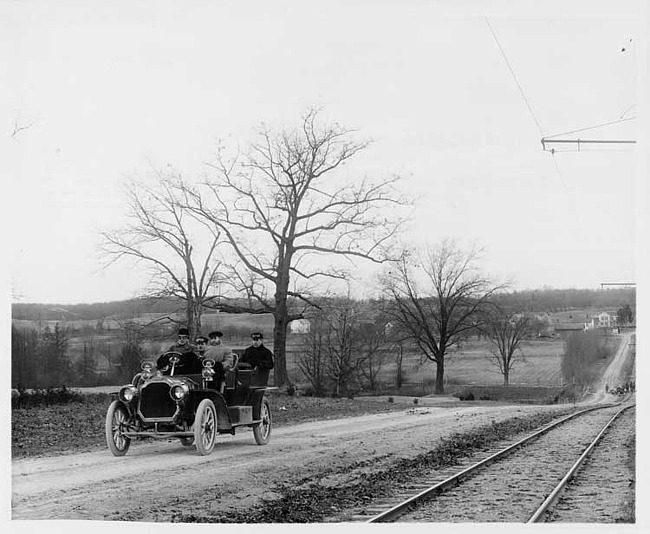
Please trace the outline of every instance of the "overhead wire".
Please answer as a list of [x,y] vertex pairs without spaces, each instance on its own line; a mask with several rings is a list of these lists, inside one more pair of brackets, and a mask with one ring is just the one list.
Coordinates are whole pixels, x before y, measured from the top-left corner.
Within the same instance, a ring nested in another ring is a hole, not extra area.
[[541,135],[544,136],[544,133],[539,123],[525,94],[521,85],[518,80],[516,75],[510,64],[505,52],[500,43],[496,34],[489,21],[488,17],[485,17],[486,22],[509,70],[529,111],[529,112],[535,123]]
[[580,132],[599,128],[610,125],[624,122],[636,119],[636,117],[627,117],[629,118],[620,119],[592,126],[574,130],[543,137],[546,139],[548,139],[564,135],[567,135]]
[[[526,96],[522,87],[518,80],[516,75],[511,65],[503,48],[500,43],[495,31],[489,21],[488,17],[485,17],[486,22],[506,64],[515,82],[532,118],[534,121],[542,137],[544,137],[544,132],[535,114],[529,101]],[[552,153],[553,160],[558,177],[566,193],[569,193],[567,186],[560,171],[556,158]]]

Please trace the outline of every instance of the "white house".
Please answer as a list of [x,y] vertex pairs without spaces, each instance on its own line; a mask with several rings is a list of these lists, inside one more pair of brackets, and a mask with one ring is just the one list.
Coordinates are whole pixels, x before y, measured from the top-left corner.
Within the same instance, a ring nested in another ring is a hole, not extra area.
[[608,328],[612,326],[612,316],[606,312],[603,312],[598,315],[598,327],[603,328],[607,327]]
[[291,334],[305,334],[310,332],[310,324],[309,320],[305,319],[292,320],[289,324]]

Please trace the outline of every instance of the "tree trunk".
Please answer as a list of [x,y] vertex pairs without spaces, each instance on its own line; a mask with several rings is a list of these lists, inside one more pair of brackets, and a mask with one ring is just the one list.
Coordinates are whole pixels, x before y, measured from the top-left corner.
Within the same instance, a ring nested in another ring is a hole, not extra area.
[[503,374],[504,378],[504,386],[508,386],[509,384],[509,371],[507,370],[505,370]]
[[445,393],[444,388],[444,356],[438,356],[436,362],[436,369],[435,392],[436,395],[441,395]]
[[286,307],[286,302],[283,307],[280,303],[277,303],[276,310],[274,316],[274,343],[273,347],[274,357],[274,385],[280,387],[290,383],[287,371],[286,358],[287,327],[288,327]]
[[194,335],[197,333],[193,331],[194,325],[194,310],[192,305],[192,301],[188,299],[186,305],[186,326],[190,331],[190,340],[192,340]]

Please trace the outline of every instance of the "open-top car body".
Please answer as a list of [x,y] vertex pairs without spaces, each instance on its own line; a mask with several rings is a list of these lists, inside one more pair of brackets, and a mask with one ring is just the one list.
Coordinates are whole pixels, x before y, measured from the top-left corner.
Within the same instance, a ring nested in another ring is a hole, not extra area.
[[132,438],[179,438],[183,445],[189,447],[195,445],[198,452],[202,455],[210,454],[214,448],[217,434],[235,434],[235,430],[240,427],[252,428],[256,443],[260,445],[268,444],[271,434],[272,420],[269,402],[265,395],[266,391],[277,388],[265,386],[266,380],[259,380],[258,371],[236,361],[233,370],[225,372],[225,387],[222,387],[219,373],[215,373],[215,362],[211,359],[189,363],[188,355],[175,352],[167,352],[160,357],[156,365],[149,361],[142,363],[142,372],[135,375],[131,383],[122,387],[108,408],[106,419],[106,438],[108,447],[115,456],[123,456],[128,451]]

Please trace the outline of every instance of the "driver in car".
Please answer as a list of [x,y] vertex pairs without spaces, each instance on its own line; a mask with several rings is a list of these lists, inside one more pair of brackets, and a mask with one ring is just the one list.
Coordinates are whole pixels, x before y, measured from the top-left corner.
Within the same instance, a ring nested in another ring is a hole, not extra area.
[[180,360],[174,367],[175,373],[182,374],[189,374],[200,373],[202,365],[196,353],[196,348],[189,341],[190,334],[188,328],[181,327],[178,332],[178,340],[166,350],[164,354],[159,357],[157,363],[157,368],[165,374],[171,371],[172,366],[166,353],[174,352],[180,354]]

